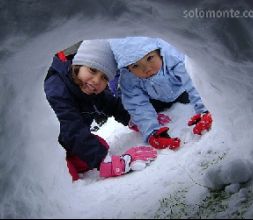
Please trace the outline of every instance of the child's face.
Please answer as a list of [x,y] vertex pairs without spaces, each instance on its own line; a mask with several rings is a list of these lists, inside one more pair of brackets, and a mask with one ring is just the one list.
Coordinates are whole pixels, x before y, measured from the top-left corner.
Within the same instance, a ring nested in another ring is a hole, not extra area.
[[138,77],[146,79],[158,73],[158,72],[162,66],[162,64],[163,62],[161,57],[159,51],[156,50],[149,53],[141,59],[135,63],[132,64],[128,66],[129,71],[130,71],[135,75]]
[[78,84],[82,92],[83,92],[88,95],[94,94],[98,94],[105,90],[106,87],[108,83],[108,79],[106,75],[102,72],[96,69],[84,66],[83,65],[80,69],[78,74],[77,75],[76,83]]

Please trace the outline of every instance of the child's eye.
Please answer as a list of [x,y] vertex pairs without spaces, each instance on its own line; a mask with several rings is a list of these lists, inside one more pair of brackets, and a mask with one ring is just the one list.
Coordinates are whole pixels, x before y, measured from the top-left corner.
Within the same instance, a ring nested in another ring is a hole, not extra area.
[[147,57],[147,61],[153,61],[151,60],[155,57],[151,55]]
[[89,68],[92,73],[97,73],[99,71],[97,69],[93,68]]
[[133,69],[139,68],[138,67],[138,65],[136,64],[134,64],[129,67]]
[[105,81],[109,81],[108,77],[104,74],[103,73],[102,79]]

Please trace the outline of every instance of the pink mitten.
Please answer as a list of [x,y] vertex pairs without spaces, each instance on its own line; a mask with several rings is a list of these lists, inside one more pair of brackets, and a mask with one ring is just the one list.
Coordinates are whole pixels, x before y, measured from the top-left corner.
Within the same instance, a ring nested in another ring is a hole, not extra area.
[[131,157],[131,161],[130,162],[126,167],[127,172],[131,170],[135,171],[144,169],[151,161],[155,160],[157,156],[157,150],[151,147],[141,146],[136,146],[138,147],[133,147],[123,154],[123,157],[127,159],[127,155]]
[[159,122],[160,125],[164,125],[170,122],[171,120],[172,119],[168,116],[164,114],[160,113],[158,113],[158,117],[157,118]]
[[127,151],[121,156],[107,156],[104,161],[100,164],[100,176],[103,177],[110,177],[123,175],[123,174],[127,173],[132,170],[141,170],[145,168],[151,161],[155,160],[157,156],[157,152],[154,148],[150,147],[142,146],[137,146],[131,148]]
[[103,177],[111,177],[123,175],[125,171],[125,163],[124,159],[119,156],[112,155],[114,156],[107,155],[103,162],[100,165],[100,176]]
[[127,155],[131,156],[131,162],[138,160],[147,161],[154,160],[157,156],[157,152],[154,148],[147,146],[136,146],[131,148],[122,155],[123,156]]

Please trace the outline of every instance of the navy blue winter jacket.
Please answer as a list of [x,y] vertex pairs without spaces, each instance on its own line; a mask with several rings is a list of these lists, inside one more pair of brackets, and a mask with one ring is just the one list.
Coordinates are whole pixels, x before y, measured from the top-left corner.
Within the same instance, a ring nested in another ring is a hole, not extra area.
[[68,154],[78,156],[79,158],[87,163],[90,169],[99,168],[99,165],[107,153],[107,149],[101,144],[96,136],[91,133],[90,128],[92,121],[97,114],[104,114],[109,117],[114,116],[115,120],[125,125],[127,125],[130,119],[129,115],[121,103],[120,99],[113,96],[111,92],[107,89],[98,95],[87,95],[81,91],[77,85],[73,81],[70,70],[72,61],[71,60],[63,61],[58,58],[58,56],[54,56],[51,67],[49,69],[48,74],[44,82],[44,88],[46,95],[48,101],[55,112],[60,123],[59,143],[65,148]]

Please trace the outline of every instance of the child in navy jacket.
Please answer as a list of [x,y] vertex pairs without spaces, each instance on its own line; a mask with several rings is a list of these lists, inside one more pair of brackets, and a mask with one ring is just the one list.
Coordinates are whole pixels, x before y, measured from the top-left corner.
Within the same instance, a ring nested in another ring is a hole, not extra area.
[[120,99],[113,96],[108,88],[108,81],[112,79],[116,72],[116,65],[109,43],[104,40],[89,40],[80,42],[69,48],[56,54],[44,82],[44,88],[46,95],[48,101],[55,112],[60,124],[60,133],[58,138],[59,142],[66,151],[66,159],[68,168],[74,182],[79,179],[79,174],[95,168],[100,169],[100,177],[108,177],[121,175],[133,170],[139,169],[136,160],[141,160],[145,165],[156,157],[156,151],[150,147],[133,147],[124,154],[120,156],[110,156],[108,152],[109,147],[105,140],[98,136],[91,133],[90,129],[91,124],[95,117],[102,114],[108,117],[114,116],[114,119],[126,126],[129,122],[130,116],[121,103]]

